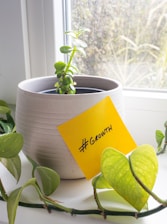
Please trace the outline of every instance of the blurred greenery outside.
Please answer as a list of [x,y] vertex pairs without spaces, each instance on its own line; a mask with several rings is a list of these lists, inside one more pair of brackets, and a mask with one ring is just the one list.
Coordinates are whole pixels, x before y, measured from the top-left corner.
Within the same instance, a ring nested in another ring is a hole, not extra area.
[[121,81],[124,87],[163,89],[167,89],[167,0],[81,0],[71,0],[71,19],[72,29],[77,29],[80,27],[85,27],[90,28],[91,32],[84,35],[84,40],[87,42],[88,46],[86,50],[87,57],[85,58],[78,54],[78,55],[74,63],[79,64],[80,71],[85,74],[110,77],[117,80]]

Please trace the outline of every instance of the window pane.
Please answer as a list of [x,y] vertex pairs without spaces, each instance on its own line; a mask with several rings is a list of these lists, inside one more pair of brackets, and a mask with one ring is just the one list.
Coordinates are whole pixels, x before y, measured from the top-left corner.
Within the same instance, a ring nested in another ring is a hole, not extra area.
[[88,48],[86,49],[87,57],[85,58],[78,56],[76,62],[79,66],[81,72],[86,74],[111,77],[115,79],[120,80],[125,87],[154,88],[159,88],[163,89],[167,88],[167,0],[100,0],[71,0],[71,19],[72,29],[76,29],[80,27],[85,27],[90,28],[91,32],[84,36],[85,40],[88,44]]

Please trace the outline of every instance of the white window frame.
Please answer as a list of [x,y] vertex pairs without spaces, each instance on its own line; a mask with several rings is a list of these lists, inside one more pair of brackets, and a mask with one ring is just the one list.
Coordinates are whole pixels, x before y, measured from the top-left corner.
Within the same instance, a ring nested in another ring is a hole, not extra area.
[[[64,34],[63,25],[64,23],[62,15],[63,11],[63,4],[65,0],[20,0],[21,4],[21,8],[23,32],[23,38],[25,65],[25,78],[38,77],[36,76],[54,75],[53,61],[58,60],[62,60],[62,56],[59,52],[59,47],[63,44],[64,38]],[[156,129],[164,129],[163,125],[167,117],[167,91],[162,92],[160,91],[152,91],[130,90],[124,90],[125,121],[130,132],[138,144],[149,143],[155,145],[154,134]]]
[[26,78],[30,78],[43,76],[50,75],[54,74],[53,63],[55,58],[62,57],[58,52],[57,48],[62,45],[63,41],[63,20],[62,16],[63,8],[62,1],[60,0],[52,1],[54,0],[23,0],[22,3],[23,27],[24,42],[25,54],[25,58],[27,58],[27,67],[26,65],[27,70],[26,74],[27,74]]
[[25,78],[25,65],[23,40],[22,29],[22,20],[21,5],[21,1],[19,0],[12,1],[8,0],[1,0],[0,3],[0,98],[5,100],[9,103],[14,103],[16,99],[16,95],[17,85],[21,80]]

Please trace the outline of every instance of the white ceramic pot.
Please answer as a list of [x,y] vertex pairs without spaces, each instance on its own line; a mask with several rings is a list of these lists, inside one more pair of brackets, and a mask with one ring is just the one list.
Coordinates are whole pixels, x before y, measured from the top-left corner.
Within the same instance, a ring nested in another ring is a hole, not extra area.
[[56,80],[56,76],[47,76],[45,77],[35,78],[23,81],[18,86],[16,109],[16,123],[17,131],[23,134],[24,140],[24,145],[23,152],[42,165],[50,167],[57,171],[63,179],[71,179],[82,178],[84,176],[65,144],[56,127],[66,121],[74,117],[92,106],[107,96],[110,96],[118,111],[122,114],[122,88],[119,82],[106,78],[91,76],[74,76],[78,86],[94,87],[95,88],[103,89],[105,91],[94,93],[69,95],[63,94],[64,95],[56,94],[44,94],[39,92],[49,89],[52,89]]

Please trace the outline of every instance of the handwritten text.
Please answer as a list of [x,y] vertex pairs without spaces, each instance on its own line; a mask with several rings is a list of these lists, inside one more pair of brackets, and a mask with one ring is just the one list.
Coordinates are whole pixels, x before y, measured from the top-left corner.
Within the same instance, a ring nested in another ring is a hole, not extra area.
[[104,136],[112,131],[112,125],[109,125],[100,132],[94,136],[91,136],[89,139],[85,138],[82,139],[82,143],[80,147],[79,146],[79,150],[80,152],[84,152],[87,148],[89,144],[92,145],[93,145],[98,141],[104,137]]

